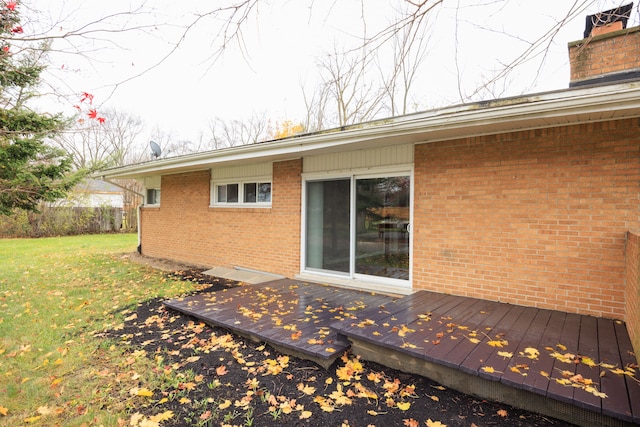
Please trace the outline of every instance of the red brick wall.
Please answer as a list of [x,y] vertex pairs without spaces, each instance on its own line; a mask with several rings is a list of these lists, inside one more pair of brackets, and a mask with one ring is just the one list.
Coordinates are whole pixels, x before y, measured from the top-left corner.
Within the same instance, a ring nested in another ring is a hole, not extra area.
[[300,271],[300,246],[301,160],[295,160],[273,164],[272,205],[271,209],[255,208],[210,208],[210,172],[206,171],[166,176],[162,177],[160,208],[146,207],[142,209],[142,251],[145,255],[207,266],[238,266],[292,276]]
[[569,44],[570,70],[570,80],[573,82],[601,76],[606,74],[640,69],[640,26],[629,29],[606,34]]
[[640,163],[639,119],[633,119],[480,137],[418,145],[415,154],[414,257],[414,288],[600,316],[623,318],[625,313],[625,244],[627,230],[639,227]]
[[625,319],[630,337],[636,354],[640,361],[640,234],[637,232],[629,232],[627,236],[626,257],[626,285],[625,289],[626,311]]

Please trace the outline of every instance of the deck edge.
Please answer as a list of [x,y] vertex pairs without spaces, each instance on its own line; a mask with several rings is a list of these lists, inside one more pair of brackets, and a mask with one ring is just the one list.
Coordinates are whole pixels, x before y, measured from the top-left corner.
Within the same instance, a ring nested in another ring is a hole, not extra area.
[[452,389],[481,398],[502,403],[525,410],[538,413],[585,427],[630,427],[634,424],[585,409],[521,389],[512,388],[498,381],[488,380],[476,375],[471,375],[444,365],[413,357],[401,352],[393,351],[387,348],[380,352],[381,347],[369,342],[349,337],[352,352],[362,357],[363,360],[377,363],[391,368],[426,377]]

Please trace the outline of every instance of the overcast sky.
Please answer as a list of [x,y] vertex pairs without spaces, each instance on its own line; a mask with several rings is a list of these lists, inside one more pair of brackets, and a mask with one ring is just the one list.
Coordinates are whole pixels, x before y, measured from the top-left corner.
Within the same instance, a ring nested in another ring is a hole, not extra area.
[[[144,33],[129,33],[114,35],[108,44],[96,40],[83,42],[82,50],[91,49],[92,62],[77,55],[53,54],[49,77],[69,93],[91,92],[102,108],[115,108],[139,116],[149,128],[144,138],[152,139],[155,125],[179,138],[195,139],[211,118],[239,119],[264,111],[272,121],[303,120],[302,86],[311,92],[317,85],[317,59],[333,49],[333,45],[354,46],[363,30],[361,15],[365,12],[368,35],[385,25],[394,14],[389,2],[368,1],[363,12],[360,0],[317,1],[291,0],[265,1],[243,28],[243,50],[233,44],[215,63],[208,59],[218,46],[213,38],[220,23],[210,20],[202,21],[190,32],[179,48],[160,64],[138,77],[129,80],[160,61],[167,54],[187,23],[193,20],[193,12],[204,11],[217,1],[203,0],[179,1],[155,0],[148,3],[154,7],[153,13],[138,16],[140,23],[170,22],[173,26],[159,26]],[[628,3],[610,0],[536,0],[475,1],[451,0],[438,7],[437,19],[430,23],[428,51],[414,94],[414,101],[422,110],[461,102],[459,82],[464,93],[470,92],[485,78],[523,52],[558,22],[573,7],[576,12],[573,19],[564,23],[552,42],[544,44],[537,55],[508,80],[503,96],[566,88],[569,74],[567,43],[582,38],[586,15]],[[43,13],[41,17],[58,23],[54,31],[64,32],[80,23],[101,18],[130,7],[134,0],[91,2],[84,0],[50,0],[33,4]],[[636,6],[629,26],[637,25],[638,10]],[[70,105],[61,101],[59,110],[70,112]],[[69,45],[59,46],[69,51]]]

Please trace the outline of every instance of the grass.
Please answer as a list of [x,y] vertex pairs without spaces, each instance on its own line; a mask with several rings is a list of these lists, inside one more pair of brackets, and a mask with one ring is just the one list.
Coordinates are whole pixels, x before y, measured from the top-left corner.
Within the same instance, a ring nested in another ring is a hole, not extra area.
[[126,261],[124,254],[135,251],[137,243],[135,234],[117,234],[38,239],[0,239],[0,426],[29,425],[117,425],[119,419],[126,418],[127,411],[135,407],[138,396],[130,392],[137,379],[154,363],[153,359],[140,353],[126,351],[123,346],[99,338],[99,331],[117,328],[123,321],[123,308],[151,298],[173,296],[192,290],[194,284],[165,278],[161,273],[139,264]]

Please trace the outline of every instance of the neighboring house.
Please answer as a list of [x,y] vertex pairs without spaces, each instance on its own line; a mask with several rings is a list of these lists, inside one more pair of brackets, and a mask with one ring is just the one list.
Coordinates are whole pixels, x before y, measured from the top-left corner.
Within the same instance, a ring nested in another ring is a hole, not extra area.
[[109,182],[93,179],[88,179],[78,184],[74,189],[72,197],[70,201],[74,206],[81,207],[89,207],[93,208],[106,207],[123,208],[124,204],[124,193],[121,188]]
[[145,255],[210,266],[238,267],[382,292],[405,294],[420,289],[625,320],[637,352],[640,346],[640,27],[606,33],[569,44],[571,87],[563,90],[461,105],[262,143],[172,158],[102,171],[103,179],[134,178],[144,183],[149,203],[141,209],[140,250]]
[[109,182],[95,179],[86,179],[75,186],[73,190],[68,194],[67,198],[59,201],[54,204],[57,207],[90,209],[99,211],[98,225],[101,231],[117,231],[122,227],[123,221],[124,195],[123,189]]

